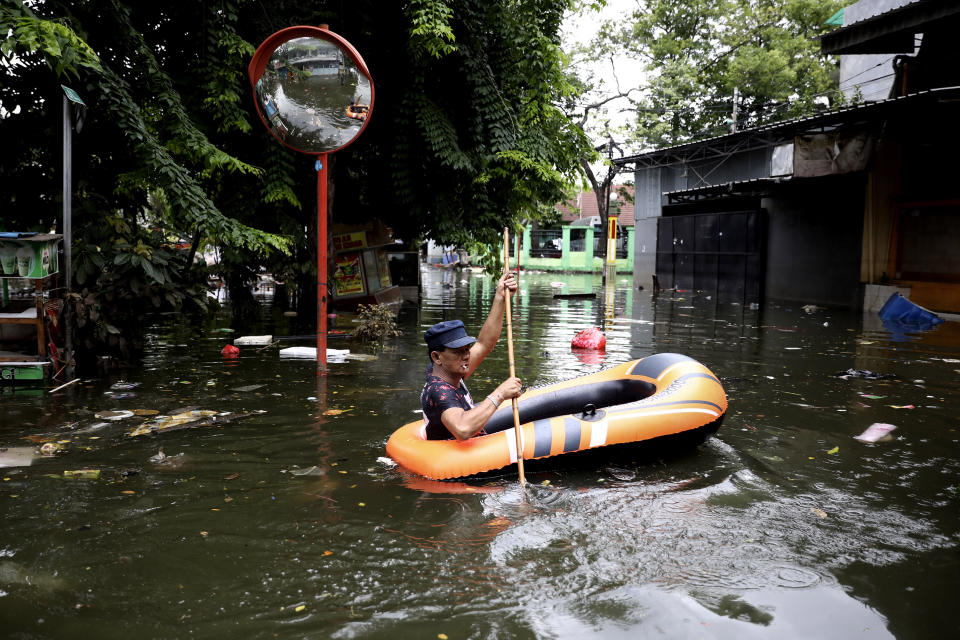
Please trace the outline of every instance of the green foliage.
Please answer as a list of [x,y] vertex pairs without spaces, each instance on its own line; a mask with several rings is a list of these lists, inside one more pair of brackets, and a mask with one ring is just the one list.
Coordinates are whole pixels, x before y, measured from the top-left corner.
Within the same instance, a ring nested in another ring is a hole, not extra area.
[[[219,268],[233,291],[241,291],[261,266],[302,286],[300,300],[313,300],[310,283],[315,283],[317,188],[313,160],[280,145],[258,122],[245,69],[255,46],[273,32],[289,25],[327,23],[362,53],[376,85],[376,102],[363,137],[329,157],[328,222],[362,223],[378,217],[408,243],[428,236],[442,243],[486,245],[493,256],[503,227],[543,214],[545,203],[554,203],[578,176],[580,155],[591,145],[558,106],[579,90],[563,73],[558,31],[569,0],[412,0],[406,3],[273,0],[267,10],[256,0],[211,0],[200,3],[64,0],[0,0],[0,23],[12,36],[2,43],[4,78],[0,86],[0,138],[11,152],[0,156],[0,189],[5,197],[0,226],[12,230],[50,230],[59,221],[61,73],[89,106],[83,132],[73,137],[74,227],[77,247],[100,247],[105,269],[137,268],[157,287],[141,258],[117,264],[113,252],[130,253],[102,239],[96,230],[113,229],[113,217],[137,227],[149,210],[149,224],[174,237],[214,243],[225,260]],[[192,286],[194,266],[183,263],[163,286]],[[136,240],[153,250],[147,264],[164,255],[161,238],[149,234]]]
[[389,306],[381,304],[369,305],[359,304],[358,309],[358,327],[354,336],[364,342],[371,343],[381,348],[387,338],[398,336],[401,332],[397,329],[393,310]]
[[75,322],[74,337],[79,363],[89,365],[94,355],[111,355],[125,360],[139,354],[143,346],[141,334],[129,329],[140,324],[146,314],[164,311],[202,313],[210,310],[211,300],[206,293],[205,270],[188,269],[188,251],[179,247],[157,229],[131,222],[116,214],[104,217],[91,229],[81,229],[73,252],[75,288],[66,298]]
[[[540,218],[544,203],[558,202],[568,185],[579,180],[579,157],[590,146],[582,131],[556,106],[578,90],[564,73],[558,33],[561,20],[570,3],[564,0],[487,1],[477,0],[422,1],[409,4],[410,21],[414,26],[408,45],[416,63],[403,72],[390,160],[396,205],[407,213],[399,230],[407,237],[428,236],[444,244],[499,246],[503,226],[515,226],[522,218]],[[480,255],[493,255],[496,251],[480,251]],[[428,40],[422,33],[434,34]]]
[[835,105],[843,99],[837,90],[835,62],[820,53],[816,36],[830,29],[824,22],[844,4],[843,0],[641,0],[627,21],[607,24],[597,45],[598,56],[619,49],[646,61],[647,86],[638,109],[636,137],[643,145],[662,146],[730,131],[734,89],[739,93],[737,128],[743,128],[806,114],[817,108],[818,99],[825,98]]
[[454,33],[449,23],[454,11],[441,0],[412,0],[408,8],[409,18],[412,28],[410,32],[411,46],[417,56],[428,55],[440,58],[457,50]]
[[66,25],[56,21],[40,19],[28,12],[20,0],[4,0],[7,6],[0,6],[0,33],[13,35],[0,43],[0,51],[9,64],[17,49],[29,53],[42,53],[48,63],[57,76],[64,74],[76,77],[81,66],[97,71],[100,67],[99,59],[95,52]]

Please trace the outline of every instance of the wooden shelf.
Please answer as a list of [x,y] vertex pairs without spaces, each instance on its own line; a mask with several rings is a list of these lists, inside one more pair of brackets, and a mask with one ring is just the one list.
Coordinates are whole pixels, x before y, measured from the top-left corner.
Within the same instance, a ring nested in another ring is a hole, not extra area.
[[[37,339],[37,360],[45,360],[47,356],[47,351],[44,310],[44,292],[48,282],[56,279],[56,273],[45,277],[28,279],[34,285],[33,300],[27,298],[11,299],[6,302],[5,306],[0,307],[0,325],[30,325],[36,327]],[[17,353],[15,358],[0,355],[0,361],[21,360],[29,360],[33,357]],[[3,279],[11,279],[20,277],[4,275]],[[27,304],[26,308],[15,309],[12,307],[23,307],[23,302]]]

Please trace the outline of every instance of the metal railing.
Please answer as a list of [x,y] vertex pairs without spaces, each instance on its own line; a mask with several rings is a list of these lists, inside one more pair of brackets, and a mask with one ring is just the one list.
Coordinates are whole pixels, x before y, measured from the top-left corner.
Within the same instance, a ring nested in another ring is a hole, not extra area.
[[560,258],[562,255],[562,230],[535,230],[530,232],[530,257],[539,258]]

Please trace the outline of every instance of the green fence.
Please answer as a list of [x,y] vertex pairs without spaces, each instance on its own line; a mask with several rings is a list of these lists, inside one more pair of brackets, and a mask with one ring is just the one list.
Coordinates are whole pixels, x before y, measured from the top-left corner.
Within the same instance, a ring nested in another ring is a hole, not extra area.
[[[601,272],[606,264],[603,257],[594,255],[594,238],[595,230],[591,227],[574,227],[566,226],[561,228],[561,234],[559,238],[541,235],[536,243],[532,242],[532,236],[530,227],[524,228],[520,251],[520,266],[525,269],[564,272]],[[634,227],[625,227],[626,241],[626,257],[616,259],[616,272],[628,274],[633,273]],[[542,241],[544,237],[550,237],[546,244]]]

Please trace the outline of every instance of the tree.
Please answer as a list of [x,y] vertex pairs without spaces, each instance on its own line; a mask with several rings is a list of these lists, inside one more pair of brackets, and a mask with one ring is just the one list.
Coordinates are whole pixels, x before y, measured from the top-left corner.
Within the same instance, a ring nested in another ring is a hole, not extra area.
[[[139,298],[176,306],[195,297],[177,298],[203,277],[182,252],[159,252],[173,238],[220,246],[237,293],[260,265],[313,282],[316,175],[310,160],[281,146],[257,123],[245,70],[254,47],[274,31],[293,24],[329,24],[362,52],[375,80],[378,98],[368,127],[357,143],[331,157],[331,218],[354,222],[380,218],[406,240],[429,236],[442,243],[498,247],[501,229],[537,213],[540,204],[557,200],[576,174],[585,136],[555,105],[574,90],[561,73],[558,28],[569,0],[414,0],[404,3],[275,0],[268,9],[255,0],[221,0],[183,4],[79,0],[0,0],[0,29],[12,36],[3,43],[0,134],[9,144],[0,164],[6,203],[0,224],[13,229],[50,229],[58,220],[60,82],[68,80],[90,106],[83,134],[75,138],[75,227],[78,286],[96,294],[108,276],[118,295],[127,282],[142,282],[144,287],[113,297],[130,301],[117,315],[137,325]],[[129,328],[105,322],[110,310],[101,306],[98,315],[107,342],[119,342]],[[138,278],[121,277],[130,268]]]
[[[801,115],[825,103],[843,103],[843,94],[837,90],[837,69],[832,60],[820,54],[815,36],[829,29],[824,23],[844,3],[840,0],[638,0],[630,12],[605,21],[596,37],[587,44],[571,47],[571,70],[579,74],[580,99],[566,103],[567,114],[596,142],[592,152],[580,157],[584,174],[597,195],[601,215],[606,216],[611,186],[619,170],[611,162],[617,156],[725,133],[734,126],[741,128]],[[617,76],[616,62],[624,56],[644,60],[645,76],[641,86],[624,86]],[[612,83],[603,84],[591,70],[601,66],[613,69]],[[632,125],[618,124],[611,110],[634,113]],[[603,0],[578,6],[581,14],[595,12],[606,6]],[[732,119],[735,93],[738,97],[736,123]]]
[[[626,51],[647,61],[647,82],[637,113],[636,145],[650,148],[726,133],[732,126],[742,128],[802,115],[818,108],[818,104],[842,102],[842,95],[837,89],[837,70],[834,61],[820,53],[816,36],[830,29],[824,22],[845,3],[839,0],[638,0],[638,6],[624,22],[607,22],[596,43],[599,56],[614,49]],[[734,93],[739,94],[737,122],[732,122]]]

